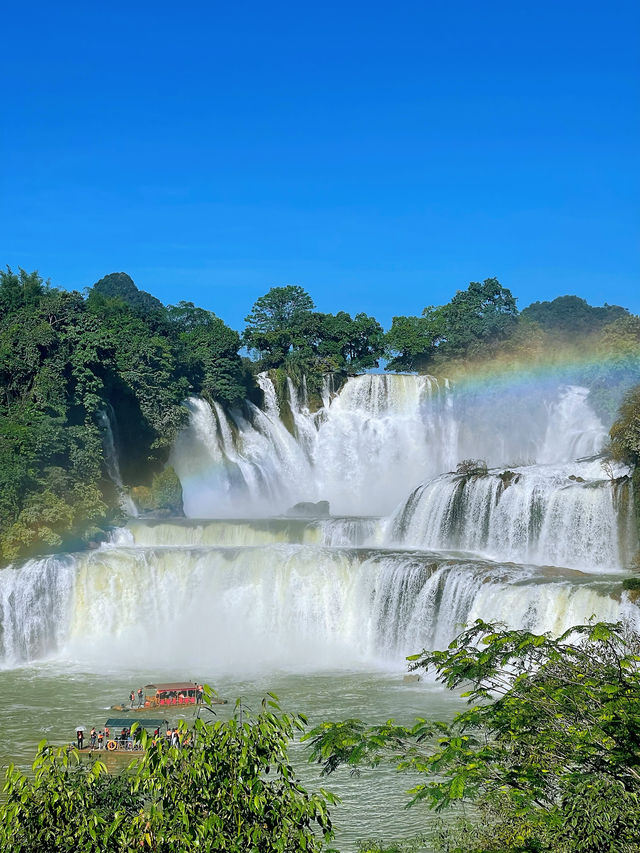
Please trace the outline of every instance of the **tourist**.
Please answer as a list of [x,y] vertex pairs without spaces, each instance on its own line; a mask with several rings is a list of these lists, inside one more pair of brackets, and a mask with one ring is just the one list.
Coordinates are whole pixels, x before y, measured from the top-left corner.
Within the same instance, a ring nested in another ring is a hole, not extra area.
[[105,743],[109,741],[110,737],[110,732],[109,728],[105,725],[104,732]]
[[203,701],[203,689],[202,685],[198,685],[197,688],[197,699],[196,697],[197,704],[201,704]]
[[120,736],[121,748],[125,748],[126,741],[127,735],[127,730],[124,726],[121,731]]
[[102,730],[100,730],[98,734],[98,749],[101,750],[103,749],[103,742],[104,734]]
[[95,749],[96,747],[97,735],[95,727],[92,727],[92,728],[90,732],[90,743],[91,749]]
[[172,746],[177,748],[180,746],[179,739],[178,729],[177,728],[173,730],[171,738],[171,744]]
[[130,704],[130,708],[132,709],[134,708],[135,698],[135,694],[133,690],[132,689],[129,696]]
[[142,687],[140,688],[139,688],[137,692],[138,698],[138,707],[142,707],[144,700],[144,695]]
[[81,751],[83,748],[84,729],[82,727],[78,727],[76,731],[77,741],[77,748]]

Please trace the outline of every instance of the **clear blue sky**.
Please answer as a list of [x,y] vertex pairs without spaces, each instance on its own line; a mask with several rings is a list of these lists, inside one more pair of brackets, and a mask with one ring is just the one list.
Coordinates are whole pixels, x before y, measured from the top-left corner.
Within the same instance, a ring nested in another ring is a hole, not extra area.
[[211,309],[237,328],[257,297],[276,284],[297,283],[309,290],[321,310],[364,310],[388,324],[393,314],[418,313],[425,305],[443,303],[470,281],[496,275],[518,297],[520,305],[574,292],[594,303],[621,303],[639,312],[640,3],[561,0],[474,2],[336,2],[46,3],[37,1],[3,8],[0,263],[38,269],[56,285],[81,289],[110,271],[124,271],[166,303],[187,299]]

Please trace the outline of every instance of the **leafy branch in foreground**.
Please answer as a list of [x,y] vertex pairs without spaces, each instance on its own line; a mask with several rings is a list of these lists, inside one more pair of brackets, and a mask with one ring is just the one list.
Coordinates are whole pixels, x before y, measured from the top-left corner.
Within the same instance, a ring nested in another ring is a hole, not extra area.
[[0,812],[0,849],[14,853],[77,853],[123,853],[134,849],[144,851],[226,851],[230,853],[319,853],[333,834],[328,806],[337,800],[324,790],[309,794],[302,786],[288,758],[288,744],[306,725],[305,717],[281,713],[274,696],[267,696],[258,715],[252,715],[238,703],[233,719],[210,723],[198,718],[192,728],[180,723],[181,748],[167,745],[162,737],[155,744],[145,731],[131,727],[145,749],[143,757],[133,760],[125,772],[111,777],[101,760],[89,765],[80,762],[77,750],[52,749],[42,740],[30,778],[10,766]]
[[479,620],[443,651],[423,652],[410,658],[411,668],[435,671],[436,678],[452,691],[462,688],[470,706],[449,724],[421,719],[408,728],[389,721],[382,726],[368,727],[358,720],[324,724],[306,735],[311,742],[311,760],[321,763],[326,774],[345,764],[355,768],[391,759],[402,770],[415,771],[427,777],[411,790],[411,804],[425,800],[435,811],[471,803],[479,819],[441,833],[441,847],[449,851],[501,851],[552,851],[556,853],[640,852],[640,662],[634,637],[628,637],[620,624],[599,623],[577,626],[559,638],[504,629]]

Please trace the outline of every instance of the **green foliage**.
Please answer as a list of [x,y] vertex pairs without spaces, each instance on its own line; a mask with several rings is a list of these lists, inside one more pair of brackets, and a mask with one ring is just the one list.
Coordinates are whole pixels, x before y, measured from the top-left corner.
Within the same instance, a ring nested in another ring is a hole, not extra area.
[[506,340],[514,334],[518,326],[518,313],[515,300],[509,290],[501,285],[497,279],[492,278],[479,282],[471,282],[466,291],[458,291],[449,303],[440,307],[427,306],[420,317],[394,317],[392,325],[386,337],[388,351],[392,358],[386,366],[386,370],[425,370],[434,362],[478,355],[485,346]]
[[457,292],[450,303],[438,309],[425,309],[425,316],[433,315],[436,322],[439,318],[442,325],[442,340],[437,351],[441,356],[450,357],[473,354],[488,342],[504,340],[516,330],[518,313],[515,300],[509,290],[501,286],[497,279],[491,278],[481,282],[471,282],[467,290]]
[[164,306],[157,298],[146,292],[138,289],[128,274],[122,272],[109,274],[98,281],[91,290],[89,301],[92,307],[98,305],[105,306],[105,301],[113,300],[113,305],[124,303],[136,313],[143,315],[155,315],[158,319],[162,317],[164,310]]
[[599,331],[605,326],[628,315],[627,309],[605,303],[603,307],[597,307],[591,306],[583,299],[574,295],[566,295],[557,298],[552,301],[534,302],[522,311],[521,318],[534,322],[546,331],[563,335],[584,335]]
[[344,371],[355,373],[378,366],[378,361],[384,350],[384,331],[376,319],[363,313],[357,314],[353,320],[347,312],[342,311],[335,315],[329,314],[321,315],[318,346],[317,351],[323,367],[335,372]]
[[[188,416],[182,403],[189,392],[202,393],[233,405],[250,393],[252,381],[238,354],[239,336],[214,315],[186,303],[166,310],[152,295],[138,290],[128,275],[118,272],[102,278],[86,296],[54,289],[36,273],[0,271],[0,559],[6,561],[62,547],[74,547],[96,536],[118,513],[117,494],[105,475],[99,413],[108,410],[115,417],[122,474],[128,483],[147,483],[165,461],[177,431]],[[154,510],[182,506],[175,477],[166,472],[150,485],[149,496]]]
[[333,835],[328,806],[337,800],[324,790],[312,794],[303,788],[288,758],[288,744],[305,726],[305,718],[280,712],[275,696],[268,697],[255,717],[238,703],[233,720],[209,723],[197,718],[192,728],[179,724],[183,748],[166,746],[162,737],[155,745],[144,731],[134,732],[146,750],[121,776],[108,777],[103,763],[97,760],[91,767],[79,763],[77,750],[53,750],[42,741],[30,777],[10,766],[0,813],[0,848],[10,853],[123,853],[133,849],[169,853],[173,851],[228,851],[232,853],[295,853],[320,851]]
[[439,343],[442,323],[429,307],[421,317],[411,317],[399,316],[393,317],[392,325],[386,336],[386,343],[388,351],[392,356],[385,369],[391,371],[417,371],[426,369],[435,354],[437,345]]
[[169,515],[178,516],[183,515],[183,496],[181,483],[174,469],[170,466],[166,466],[162,471],[154,475],[150,487],[139,486],[132,489],[132,496],[140,511],[154,515]]
[[640,462],[640,384],[628,392],[620,408],[619,415],[610,432],[611,440],[611,453],[615,459],[637,466]]
[[423,652],[410,658],[412,669],[432,670],[449,689],[465,689],[470,708],[457,715],[451,724],[418,720],[413,727],[401,727],[390,721],[383,726],[367,727],[358,720],[325,724],[310,732],[312,759],[321,763],[326,774],[344,763],[355,767],[391,759],[399,768],[424,774],[425,780],[413,788],[411,804],[424,801],[437,811],[470,803],[479,817],[441,834],[441,849],[459,853],[514,853],[519,850],[552,853],[628,853],[640,850],[640,661],[634,639],[627,638],[620,625],[599,623],[576,626],[557,640],[525,631],[505,630],[479,620],[444,651]]
[[378,365],[378,360],[384,352],[384,332],[377,320],[361,312],[354,318],[344,311],[334,315],[315,312],[313,300],[302,287],[290,285],[285,287],[275,287],[258,299],[247,317],[243,340],[246,346],[258,354],[260,370],[276,369],[284,367],[289,374],[300,377],[307,374],[327,372],[339,372],[356,373]]
[[260,354],[263,368],[276,368],[282,365],[287,357],[303,355],[309,358],[312,352],[316,319],[313,313],[314,303],[309,294],[301,287],[297,285],[271,288],[268,293],[258,298],[249,314],[245,319],[246,325],[243,338],[246,346]]
[[214,399],[220,400],[230,405],[237,405],[247,396],[250,380],[238,354],[241,342],[238,334],[213,313],[196,307],[191,302],[181,302],[176,306],[170,306],[167,310],[169,322],[178,333],[178,347],[179,359],[192,387]]

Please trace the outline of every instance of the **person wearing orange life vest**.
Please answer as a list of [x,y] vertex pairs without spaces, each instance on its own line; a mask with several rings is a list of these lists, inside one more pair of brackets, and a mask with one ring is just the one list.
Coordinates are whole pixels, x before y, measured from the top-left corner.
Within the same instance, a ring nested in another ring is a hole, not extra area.
[[137,692],[138,700],[138,707],[142,707],[144,699],[144,693],[142,688],[143,687],[139,688]]

